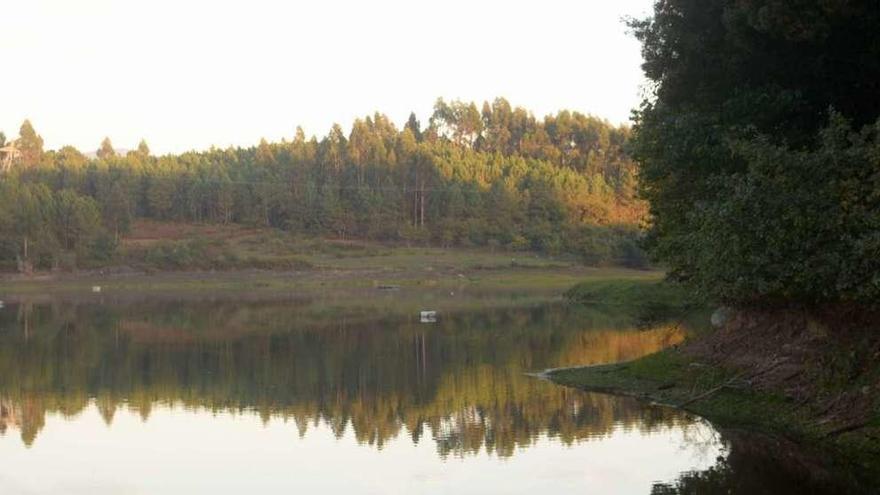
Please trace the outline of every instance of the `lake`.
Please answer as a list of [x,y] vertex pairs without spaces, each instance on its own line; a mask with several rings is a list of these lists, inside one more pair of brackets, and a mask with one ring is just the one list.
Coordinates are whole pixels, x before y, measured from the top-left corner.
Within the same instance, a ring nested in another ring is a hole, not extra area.
[[[553,367],[608,363],[632,359],[680,342],[689,330],[679,322],[645,322],[625,307],[573,307],[554,300],[534,300],[449,293],[448,297],[386,293],[342,299],[311,295],[245,297],[229,294],[170,297],[101,294],[78,298],[44,296],[7,299],[0,313],[0,489],[4,494],[349,493],[529,493],[539,491],[639,494],[696,493],[833,493],[834,481],[779,442],[746,432],[720,431],[704,420],[675,409],[626,398],[567,389],[527,374]],[[436,323],[420,323],[419,304],[440,310]]]

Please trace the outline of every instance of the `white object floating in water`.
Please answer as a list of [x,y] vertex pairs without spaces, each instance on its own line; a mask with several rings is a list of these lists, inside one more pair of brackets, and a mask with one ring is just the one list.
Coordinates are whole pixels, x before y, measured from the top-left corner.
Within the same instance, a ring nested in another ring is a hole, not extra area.
[[0,301],[0,309],[3,309],[4,307],[4,302],[2,301]]
[[92,292],[95,293],[100,293],[102,289],[101,286],[93,286],[92,288]]
[[437,318],[437,311],[420,311],[420,323],[431,323],[436,322]]

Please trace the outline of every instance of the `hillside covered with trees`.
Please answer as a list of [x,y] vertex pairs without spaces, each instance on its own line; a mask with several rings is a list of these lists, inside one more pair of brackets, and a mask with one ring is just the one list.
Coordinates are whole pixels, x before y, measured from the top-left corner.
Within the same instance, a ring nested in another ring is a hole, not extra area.
[[[635,267],[647,263],[637,243],[645,208],[636,197],[636,167],[625,151],[631,130],[576,112],[562,111],[541,120],[500,98],[482,105],[438,99],[429,122],[423,126],[413,114],[401,129],[380,113],[355,121],[348,133],[336,124],[324,138],[307,137],[300,127],[291,139],[244,148],[215,149],[154,157],[145,142],[123,156],[115,152],[109,139],[104,139],[94,159],[69,146],[47,152],[31,122],[25,121],[14,144],[17,152],[0,183],[0,258],[4,267],[68,268],[110,260],[118,243],[134,219],[264,226],[305,235],[448,246],[475,246],[579,255],[588,264],[620,263]],[[8,140],[0,134],[0,148]]]

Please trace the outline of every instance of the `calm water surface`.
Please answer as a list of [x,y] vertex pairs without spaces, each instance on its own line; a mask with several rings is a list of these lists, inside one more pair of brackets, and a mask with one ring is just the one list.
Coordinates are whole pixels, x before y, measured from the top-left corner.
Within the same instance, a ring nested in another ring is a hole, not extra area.
[[625,308],[588,309],[549,304],[514,307],[495,304],[455,305],[432,301],[444,310],[436,324],[421,324],[409,304],[396,305],[392,294],[353,304],[298,298],[241,301],[230,297],[178,300],[105,296],[81,301],[46,298],[7,301],[0,313],[0,492],[5,494],[306,493],[534,493],[541,489],[560,493],[823,493],[827,482],[805,481],[815,468],[781,465],[778,444],[716,429],[703,420],[675,410],[608,395],[579,392],[527,376],[525,372],[570,365],[607,363],[635,358],[680,341],[685,336],[682,327],[664,323],[642,328]]

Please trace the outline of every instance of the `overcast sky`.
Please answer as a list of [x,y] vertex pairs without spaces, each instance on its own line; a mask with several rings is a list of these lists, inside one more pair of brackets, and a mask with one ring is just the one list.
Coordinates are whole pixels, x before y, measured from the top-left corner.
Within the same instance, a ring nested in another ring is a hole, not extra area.
[[50,150],[70,143],[83,151],[94,151],[106,134],[117,148],[132,148],[144,137],[155,153],[174,152],[218,146],[255,144],[262,137],[272,140],[291,137],[299,124],[310,134],[324,135],[334,121],[348,128],[353,119],[380,110],[401,125],[412,110],[426,123],[436,97],[482,102],[500,95],[540,116],[565,108],[593,114],[617,123],[628,122],[630,108],[638,104],[642,79],[638,44],[628,33],[621,17],[647,15],[653,0],[545,0],[525,2],[432,1],[382,1],[158,0],[30,0],[4,3],[0,31],[0,130],[16,137],[22,120],[29,117]]

